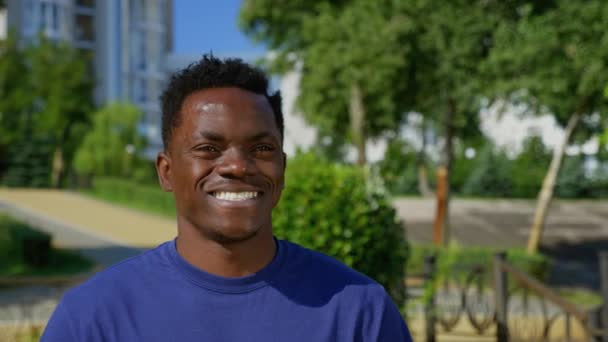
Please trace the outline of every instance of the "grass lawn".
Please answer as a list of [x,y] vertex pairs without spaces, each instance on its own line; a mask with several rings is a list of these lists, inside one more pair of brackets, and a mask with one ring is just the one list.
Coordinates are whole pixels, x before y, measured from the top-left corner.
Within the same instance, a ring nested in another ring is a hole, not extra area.
[[69,275],[87,271],[93,269],[94,263],[74,252],[58,249],[51,248],[50,252],[48,265],[41,267],[34,267],[30,265],[24,260],[22,247],[20,242],[17,237],[21,234],[34,232],[36,231],[27,225],[15,220],[8,216],[0,214],[0,253],[2,253],[2,257],[0,257],[0,276],[46,276]]

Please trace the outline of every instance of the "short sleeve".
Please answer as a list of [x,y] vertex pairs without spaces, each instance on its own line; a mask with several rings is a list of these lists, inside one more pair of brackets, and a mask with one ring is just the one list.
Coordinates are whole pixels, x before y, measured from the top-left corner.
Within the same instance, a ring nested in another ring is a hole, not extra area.
[[376,291],[376,296],[372,296],[374,303],[371,304],[373,308],[371,312],[372,317],[368,317],[369,320],[364,333],[364,342],[395,342],[399,341],[408,342],[413,342],[408,328],[401,314],[392,300],[382,287],[380,296]]
[[72,328],[72,323],[68,314],[64,301],[61,301],[52,315],[45,329],[40,341],[43,342],[70,342],[72,341],[76,342]]

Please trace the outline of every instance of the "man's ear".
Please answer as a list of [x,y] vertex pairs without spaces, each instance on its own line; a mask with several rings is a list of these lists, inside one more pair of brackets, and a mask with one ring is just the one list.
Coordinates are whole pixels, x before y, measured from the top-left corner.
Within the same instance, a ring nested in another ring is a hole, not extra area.
[[285,187],[285,181],[284,177],[287,165],[287,156],[283,151],[282,155],[283,161],[283,182],[281,186],[281,189],[284,189]]
[[166,151],[162,151],[158,153],[156,160],[156,168],[159,181],[161,187],[164,191],[168,192],[172,192],[173,190],[171,179],[172,179],[171,170],[171,160]]
[[283,171],[285,171],[287,166],[287,156],[285,152],[282,153],[283,157]]

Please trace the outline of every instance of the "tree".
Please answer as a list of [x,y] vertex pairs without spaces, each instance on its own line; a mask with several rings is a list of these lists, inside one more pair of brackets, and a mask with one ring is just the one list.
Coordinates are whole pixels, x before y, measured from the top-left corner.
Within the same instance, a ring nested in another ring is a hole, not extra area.
[[74,167],[77,172],[83,175],[91,175],[128,177],[132,175],[134,158],[145,149],[146,139],[137,132],[137,125],[141,120],[143,113],[136,107],[127,103],[113,103],[107,105],[94,113],[92,129],[86,135],[74,158]]
[[[404,112],[401,100],[408,84],[401,81],[406,64],[407,41],[403,39],[409,32],[409,19],[396,12],[390,1],[351,0],[334,2],[322,1],[312,5],[308,2],[296,1],[250,0],[245,2],[241,14],[241,22],[247,33],[266,42],[280,53],[273,65],[291,67],[296,60],[302,63],[301,91],[297,103],[309,121],[317,126],[321,140],[350,141],[357,147],[357,164],[366,164],[365,144],[369,139],[378,137],[397,126]],[[290,54],[295,57],[289,60]]]
[[[30,178],[46,177],[51,173],[51,184],[56,187],[62,183],[75,149],[88,122],[88,116],[93,107],[93,82],[89,72],[90,57],[62,42],[50,41],[41,35],[34,44],[21,47],[12,31],[1,44],[0,75],[0,152],[3,161],[8,161],[0,170],[11,174],[13,179],[12,184],[22,186],[48,186],[49,181],[37,179],[31,185]],[[52,163],[47,162],[47,153],[37,153],[49,147],[52,151]],[[38,170],[31,175],[22,174],[34,170]],[[42,170],[50,165],[52,170]],[[15,181],[17,176],[23,181]],[[36,145],[45,144],[38,149]],[[11,171],[12,166],[17,169]],[[34,153],[25,153],[26,150]]]
[[[267,43],[279,53],[278,64],[284,66],[291,52],[296,54],[295,60],[303,61],[303,74],[299,103],[308,119],[319,127],[322,135],[339,135],[338,141],[353,141],[358,147],[360,164],[365,160],[363,142],[369,137],[378,137],[387,131],[394,130],[409,111],[423,113],[426,122],[441,127],[444,143],[442,163],[447,175],[447,184],[454,157],[454,142],[456,137],[475,132],[476,121],[483,81],[479,67],[491,48],[493,31],[500,20],[512,15],[509,5],[517,1],[452,1],[439,4],[435,1],[423,0],[402,2],[353,0],[347,1],[320,1],[313,4],[302,1],[250,0],[245,2],[241,14],[242,26],[252,36]],[[449,191],[448,185],[445,201],[439,209],[447,214]],[[449,232],[445,223],[444,245],[449,239]]]
[[[575,131],[583,118],[601,114],[607,101],[601,97],[608,80],[608,33],[605,29],[605,24],[608,20],[608,3],[602,0],[578,1],[557,0],[546,6],[545,12],[538,14],[531,5],[522,6],[517,9],[522,16],[520,20],[500,23],[495,38],[495,45],[488,60],[487,67],[497,79],[495,86],[497,93],[504,98],[515,98],[529,103],[531,111],[539,114],[552,113],[565,130],[565,134],[558,147],[554,149],[550,165],[538,196],[537,206],[528,244],[528,252],[532,253],[537,251],[559,171],[567,145],[576,138]],[[578,131],[580,137],[589,137],[587,133]]]
[[481,62],[486,58],[491,47],[493,31],[497,21],[505,15],[505,10],[499,2],[491,1],[454,1],[444,2],[439,5],[434,1],[422,0],[401,3],[401,10],[414,20],[415,31],[412,46],[409,78],[413,110],[424,114],[425,120],[434,125],[441,133],[443,144],[440,163],[440,174],[445,176],[438,178],[437,185],[444,189],[438,199],[437,210],[436,229],[440,236],[436,236],[442,245],[447,245],[450,239],[449,224],[449,206],[451,177],[454,159],[454,145],[456,140],[475,139],[480,136],[477,121],[484,81],[484,76],[480,69]]
[[22,140],[26,133],[27,129],[31,127],[30,123],[33,100],[32,92],[28,85],[24,80],[24,76],[28,73],[28,69],[23,51],[19,49],[18,42],[13,32],[9,31],[6,39],[0,41],[0,175],[5,172],[11,157],[9,154],[9,147],[14,145],[17,141]]
[[32,93],[35,97],[33,123],[35,133],[50,137],[54,147],[52,166],[51,183],[53,187],[58,187],[62,184],[65,177],[76,147],[81,138],[79,126],[88,124],[89,116],[93,109],[93,82],[88,69],[90,57],[63,42],[52,41],[40,35],[35,45],[28,46],[25,52],[29,66],[27,83]]

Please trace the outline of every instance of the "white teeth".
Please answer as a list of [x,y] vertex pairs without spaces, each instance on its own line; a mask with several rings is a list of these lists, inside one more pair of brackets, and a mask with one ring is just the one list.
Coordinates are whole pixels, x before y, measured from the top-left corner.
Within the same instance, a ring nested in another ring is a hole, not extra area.
[[258,192],[214,192],[213,195],[215,197],[222,200],[235,201],[241,201],[254,198],[258,196]]

